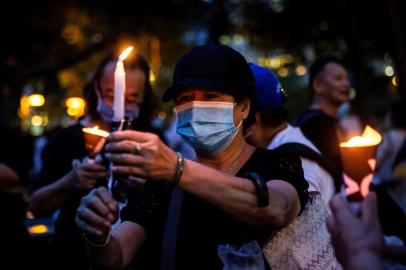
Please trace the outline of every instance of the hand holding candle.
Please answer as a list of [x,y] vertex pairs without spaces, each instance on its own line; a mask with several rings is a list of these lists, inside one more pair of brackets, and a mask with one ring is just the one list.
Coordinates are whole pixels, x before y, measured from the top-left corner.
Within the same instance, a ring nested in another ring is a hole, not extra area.
[[356,200],[360,200],[368,194],[370,184],[372,180],[376,160],[375,158],[375,154],[377,147],[382,140],[382,138],[380,134],[369,126],[366,127],[362,135],[353,137],[348,141],[340,144],[340,148],[343,160],[344,174],[344,181],[346,185],[346,194],[351,199]]

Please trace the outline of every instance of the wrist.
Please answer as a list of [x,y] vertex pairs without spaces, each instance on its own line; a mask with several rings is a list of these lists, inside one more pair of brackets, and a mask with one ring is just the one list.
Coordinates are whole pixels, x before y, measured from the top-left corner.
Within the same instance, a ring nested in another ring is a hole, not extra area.
[[101,236],[98,236],[84,232],[83,235],[83,236],[86,241],[86,243],[93,247],[97,247],[97,248],[106,246],[109,244],[111,237],[111,228],[109,228],[108,232],[107,232]]
[[172,179],[165,182],[169,185],[173,187],[178,185],[182,176],[184,168],[184,159],[182,154],[178,152],[177,151],[176,156],[177,158],[176,163],[174,175]]

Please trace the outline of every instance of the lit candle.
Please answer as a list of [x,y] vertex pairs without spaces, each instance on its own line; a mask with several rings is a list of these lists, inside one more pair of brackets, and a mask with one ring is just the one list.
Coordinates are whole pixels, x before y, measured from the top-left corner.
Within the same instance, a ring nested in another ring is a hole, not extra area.
[[82,128],[83,133],[84,131],[85,143],[85,147],[88,152],[90,158],[95,158],[96,155],[101,151],[106,139],[105,139],[110,133],[104,130],[98,128],[98,126],[96,126],[92,128]]
[[113,109],[114,113],[113,117],[113,121],[118,122],[122,121],[124,119],[125,105],[125,88],[126,90],[125,76],[126,76],[123,62],[125,59],[133,49],[133,47],[129,47],[123,51],[118,60],[114,74],[114,98]]
[[380,134],[369,126],[366,127],[362,135],[353,137],[346,142],[341,142],[340,147],[343,161],[344,177],[344,181],[346,185],[345,191],[347,196],[351,196],[352,200],[358,200],[367,195],[369,190],[369,186],[372,180],[376,162],[375,153],[378,146],[382,139]]

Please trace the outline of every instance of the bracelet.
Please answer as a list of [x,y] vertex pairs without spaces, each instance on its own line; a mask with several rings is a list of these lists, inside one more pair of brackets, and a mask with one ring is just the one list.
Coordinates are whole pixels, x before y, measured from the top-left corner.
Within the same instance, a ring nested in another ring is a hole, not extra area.
[[104,242],[99,244],[98,244],[90,240],[86,235],[86,233],[83,233],[83,236],[87,243],[93,247],[99,248],[107,246],[110,243],[111,235],[112,237],[111,232],[111,228],[110,228],[106,238]]
[[175,171],[175,175],[174,179],[170,181],[166,181],[166,183],[170,186],[174,187],[178,185],[180,181],[184,168],[184,159],[183,155],[179,152],[176,152],[177,158],[177,162]]
[[256,189],[257,196],[258,202],[258,207],[264,207],[268,206],[269,202],[269,193],[268,188],[265,181],[263,180],[261,176],[254,172],[247,172],[243,177],[251,181],[254,185]]

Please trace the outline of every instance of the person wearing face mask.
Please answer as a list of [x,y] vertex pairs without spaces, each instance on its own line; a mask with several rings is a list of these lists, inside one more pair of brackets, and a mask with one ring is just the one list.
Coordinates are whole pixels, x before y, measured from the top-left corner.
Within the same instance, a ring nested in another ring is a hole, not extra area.
[[[75,212],[80,202],[81,197],[88,193],[94,187],[106,185],[107,169],[98,161],[90,161],[86,158],[88,154],[85,147],[85,140],[82,128],[98,126],[102,129],[109,130],[113,114],[112,108],[114,93],[114,72],[117,60],[117,55],[111,53],[102,60],[94,74],[93,78],[84,91],[84,96],[87,103],[85,115],[75,123],[59,132],[49,140],[42,154],[42,167],[37,179],[36,187],[30,196],[29,207],[35,216],[48,215],[59,210],[54,237],[50,247],[50,269],[89,269],[81,232],[76,227],[74,221]],[[125,107],[125,116],[132,119],[132,128],[150,132],[158,132],[150,125],[156,109],[153,92],[149,80],[149,65],[141,54],[136,54],[125,61],[126,76]]]
[[[240,53],[224,45],[194,47],[180,59],[175,68],[172,85],[163,95],[164,102],[174,100],[174,111],[177,117],[177,132],[196,151],[196,160],[192,161],[173,151],[154,134],[129,130],[113,132],[108,139],[106,157],[115,164],[112,170],[118,173],[130,174],[146,179],[145,187],[152,195],[141,200],[127,195],[128,203],[120,212],[121,223],[111,228],[119,214],[117,203],[105,187],[94,188],[83,200],[77,211],[76,224],[82,229],[87,240],[87,248],[91,265],[95,268],[120,269],[135,264],[137,269],[236,269],[235,263],[251,265],[252,269],[266,269],[260,246],[264,244],[270,233],[285,226],[301,213],[308,200],[307,183],[304,179],[299,157],[282,152],[256,148],[247,144],[243,135],[243,128],[253,122],[256,101],[254,78],[246,61]],[[153,259],[142,265],[143,257],[139,253],[147,248],[149,253],[154,255]]]

